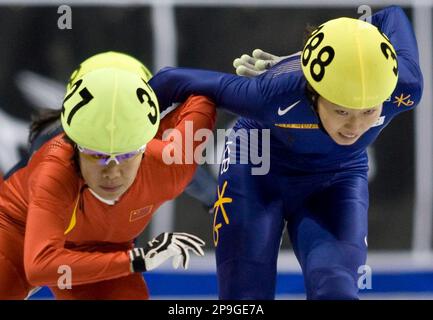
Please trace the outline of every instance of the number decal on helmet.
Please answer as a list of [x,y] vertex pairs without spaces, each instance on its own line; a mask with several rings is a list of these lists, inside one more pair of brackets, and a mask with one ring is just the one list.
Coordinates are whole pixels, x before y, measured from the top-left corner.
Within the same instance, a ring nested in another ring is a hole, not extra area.
[[[332,61],[334,59],[335,53],[334,49],[330,46],[326,46],[321,49],[317,57],[318,58],[313,59],[310,66],[310,72],[313,79],[317,82],[321,81],[323,79],[325,72],[325,67],[329,65]],[[320,69],[318,73],[315,72],[315,67],[317,64],[320,68]],[[328,57],[324,60],[321,59],[326,52]]]
[[[73,107],[70,112],[67,119],[67,124],[70,125],[73,117],[78,110],[87,104],[94,98],[87,88],[86,87],[79,91],[79,95],[81,96],[82,100]],[[73,85],[73,89],[71,93],[66,96],[63,102],[62,107],[62,113],[64,116],[65,109],[64,105],[75,93],[78,89],[82,83],[82,78]]]
[[[308,63],[311,57],[312,52],[318,47],[323,40],[324,39],[324,35],[321,31],[321,33],[319,33],[312,38],[311,39],[306,46],[302,57],[302,62],[305,67]],[[317,39],[318,39],[316,43],[314,45],[313,42]],[[306,52],[308,56],[307,57],[305,56]]]
[[72,88],[71,86],[72,91],[65,97],[62,106],[62,113],[64,114],[65,109],[64,106],[65,102],[69,100],[72,95],[77,91],[83,80],[81,78],[80,80],[73,84]]
[[[313,79],[317,82],[321,81],[325,74],[325,67],[329,65],[332,61],[334,59],[335,53],[334,49],[330,46],[324,46],[319,52],[316,58],[311,61],[310,70],[311,75]],[[322,42],[324,38],[324,33],[319,31],[324,27],[322,25],[312,33],[311,38],[308,42],[304,49],[302,57],[302,63],[305,68],[310,61],[313,51],[319,47]],[[323,56],[326,52],[327,56],[325,60],[323,60]],[[319,66],[320,68],[318,72],[316,72],[316,66]]]
[[392,45],[389,39],[383,32],[379,30],[379,32],[386,42],[381,42],[380,46],[381,48],[381,50],[387,60],[388,60],[389,56],[395,61],[395,65],[393,69],[394,74],[397,78],[398,74],[398,62],[397,58],[395,54],[391,48]]
[[395,66],[393,67],[393,71],[396,77],[397,75],[398,77],[398,61],[394,52],[393,52],[388,44],[384,42],[383,42],[380,44],[381,50],[387,60],[390,56],[395,62]]
[[[146,90],[142,88],[138,88],[136,91],[137,97],[141,103],[145,102],[143,96],[146,96],[147,100],[147,102],[152,110],[148,113],[148,117],[153,126],[154,125],[155,125],[158,119],[158,116],[157,107],[153,100],[151,98],[149,94]],[[147,86],[150,90],[150,88],[147,83],[143,80],[143,81]]]

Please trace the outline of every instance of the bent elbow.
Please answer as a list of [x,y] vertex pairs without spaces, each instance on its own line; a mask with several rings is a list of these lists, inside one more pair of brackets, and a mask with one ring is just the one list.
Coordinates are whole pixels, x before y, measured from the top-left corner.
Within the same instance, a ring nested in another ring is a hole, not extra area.
[[60,271],[56,269],[46,260],[48,259],[43,259],[37,255],[31,257],[29,254],[25,254],[24,259],[24,269],[27,280],[31,285],[38,286],[47,286],[56,285],[59,276],[58,271]]
[[31,262],[29,263],[25,263],[24,267],[27,280],[31,285],[36,286],[40,286],[47,285],[47,284],[44,280],[43,273],[40,267],[37,263]]

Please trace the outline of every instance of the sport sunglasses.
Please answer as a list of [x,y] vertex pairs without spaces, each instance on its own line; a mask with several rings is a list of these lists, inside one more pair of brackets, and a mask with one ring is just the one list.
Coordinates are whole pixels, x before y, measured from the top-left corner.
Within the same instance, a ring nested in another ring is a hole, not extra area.
[[88,158],[88,159],[99,162],[97,163],[104,166],[107,165],[112,161],[113,161],[118,165],[124,161],[132,158],[139,154],[144,152],[146,148],[146,144],[138,149],[138,150],[126,153],[118,154],[112,154],[112,155],[91,150],[85,148],[81,146],[77,145],[78,150],[83,154]]

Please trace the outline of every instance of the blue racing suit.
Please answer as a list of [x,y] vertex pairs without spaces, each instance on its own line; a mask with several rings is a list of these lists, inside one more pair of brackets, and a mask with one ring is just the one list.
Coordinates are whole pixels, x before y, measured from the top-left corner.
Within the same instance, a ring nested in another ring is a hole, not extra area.
[[[419,65],[417,44],[411,25],[402,9],[392,5],[372,15],[372,23],[388,36],[397,53],[399,76],[395,90],[385,102],[379,120],[353,144],[345,146],[336,144],[322,127],[320,120],[306,92],[306,81],[300,66],[300,54],[292,55],[274,66],[267,72],[255,78],[248,78],[217,72],[183,68],[164,68],[149,81],[157,95],[162,109],[185,100],[192,93],[209,96],[220,107],[241,116],[227,140],[220,172],[213,228],[217,265],[219,295],[221,299],[273,299],[275,294],[277,260],[283,230],[287,228],[294,250],[302,269],[308,299],[358,299],[358,268],[366,263],[367,248],[368,184],[367,180],[368,162],[366,149],[397,114],[414,108],[421,100],[423,81]],[[249,141],[259,141],[258,145],[248,147],[258,153],[266,151],[261,141],[264,128],[270,130],[270,165],[267,174],[252,175],[253,162],[240,146]],[[239,161],[242,157],[249,159],[246,164]]]

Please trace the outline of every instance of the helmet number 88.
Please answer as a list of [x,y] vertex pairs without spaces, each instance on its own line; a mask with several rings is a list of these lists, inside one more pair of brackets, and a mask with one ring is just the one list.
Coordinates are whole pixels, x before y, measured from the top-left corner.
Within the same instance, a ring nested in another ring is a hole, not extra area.
[[[316,58],[311,61],[310,70],[311,77],[317,82],[320,82],[323,78],[325,74],[325,67],[329,65],[333,60],[335,56],[335,50],[330,46],[324,46],[319,52]],[[321,28],[321,27],[312,34],[315,34],[307,44],[304,49],[302,56],[302,63],[305,68],[311,59],[312,53],[316,48],[320,45],[324,38],[323,32],[317,33]]]

